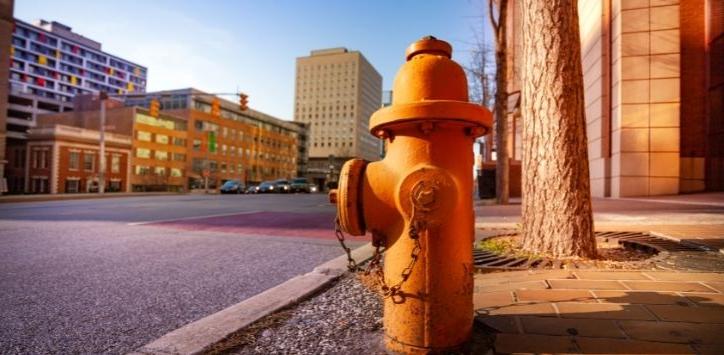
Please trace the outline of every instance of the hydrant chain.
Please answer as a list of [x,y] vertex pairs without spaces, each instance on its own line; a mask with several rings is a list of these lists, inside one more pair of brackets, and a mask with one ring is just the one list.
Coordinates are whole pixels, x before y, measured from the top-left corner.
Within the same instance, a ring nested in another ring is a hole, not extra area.
[[341,246],[346,253],[348,261],[348,266],[347,266],[350,271],[356,271],[358,268],[356,261],[352,258],[351,253],[351,249],[346,246],[344,234],[340,225],[339,218],[335,218],[335,235]]

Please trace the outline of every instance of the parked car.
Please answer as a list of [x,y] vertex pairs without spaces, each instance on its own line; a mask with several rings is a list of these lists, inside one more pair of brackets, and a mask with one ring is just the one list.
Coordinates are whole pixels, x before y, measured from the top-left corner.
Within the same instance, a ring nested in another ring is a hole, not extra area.
[[244,193],[245,189],[244,184],[236,180],[228,180],[221,186],[220,191],[221,194],[239,194]]
[[275,181],[263,181],[258,187],[257,193],[272,193],[276,192],[276,190]]
[[309,186],[310,192],[314,193],[319,192],[319,189],[317,185],[315,184],[310,184]]
[[280,193],[289,193],[290,191],[290,185],[288,181],[284,179],[280,179],[275,181],[274,180],[275,192]]
[[290,188],[291,192],[299,192],[310,193],[310,184],[309,184],[307,179],[302,177],[303,178],[296,178],[291,181]]
[[249,185],[246,189],[245,193],[248,194],[256,194],[258,193],[260,188],[259,187],[258,185]]

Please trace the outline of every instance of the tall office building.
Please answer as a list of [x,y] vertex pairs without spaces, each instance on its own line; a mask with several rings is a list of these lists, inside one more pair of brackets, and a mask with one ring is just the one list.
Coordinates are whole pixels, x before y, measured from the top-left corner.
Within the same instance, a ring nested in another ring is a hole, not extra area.
[[309,56],[297,58],[296,62],[295,121],[307,124],[309,128],[309,161],[306,175],[321,185],[336,180],[342,163],[349,158],[358,157],[375,161],[379,156],[379,141],[369,133],[369,117],[381,107],[382,85],[382,77],[359,51],[350,51],[345,48],[332,48],[312,51]]
[[105,91],[112,94],[145,93],[147,68],[102,51],[101,43],[92,40],[73,32],[70,27],[53,21],[37,20],[33,25],[15,18],[10,49],[11,60],[9,73],[10,89],[7,110],[7,124],[8,138],[22,140],[26,138],[28,128],[34,127],[37,114],[67,111],[72,109],[72,99],[75,95],[94,93]]

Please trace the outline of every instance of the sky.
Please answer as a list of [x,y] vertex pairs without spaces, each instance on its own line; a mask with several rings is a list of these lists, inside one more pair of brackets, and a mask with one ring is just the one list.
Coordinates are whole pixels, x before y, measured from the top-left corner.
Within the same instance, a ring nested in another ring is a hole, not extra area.
[[360,51],[383,76],[383,89],[391,89],[395,74],[404,60],[404,50],[409,44],[426,35],[433,35],[453,44],[453,59],[464,65],[470,65],[472,51],[484,30],[489,32],[485,11],[486,0],[360,0],[356,1],[290,0],[122,0],[15,0],[15,17],[26,22],[42,19],[59,22],[72,27],[74,32],[102,43],[104,51],[148,67],[147,91],[192,87],[209,92],[243,92],[249,95],[249,107],[286,120],[293,120],[295,58],[308,55],[314,49],[341,47]]

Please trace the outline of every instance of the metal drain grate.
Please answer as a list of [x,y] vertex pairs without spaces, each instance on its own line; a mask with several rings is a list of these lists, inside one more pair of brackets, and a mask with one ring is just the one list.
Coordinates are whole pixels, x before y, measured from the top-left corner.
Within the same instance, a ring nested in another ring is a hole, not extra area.
[[[631,265],[650,265],[654,264],[671,253],[684,252],[704,252],[706,249],[684,244],[671,240],[640,232],[595,232],[596,238],[604,242],[616,242],[626,248],[643,251],[652,254],[652,257],[642,261],[634,261],[628,263]],[[558,260],[560,259],[519,257],[500,254],[485,250],[473,249],[473,264],[478,269],[493,269],[514,270],[537,269],[559,269],[563,268],[582,269],[597,267],[596,261]],[[514,232],[494,236],[490,238],[510,236],[515,236]]]

